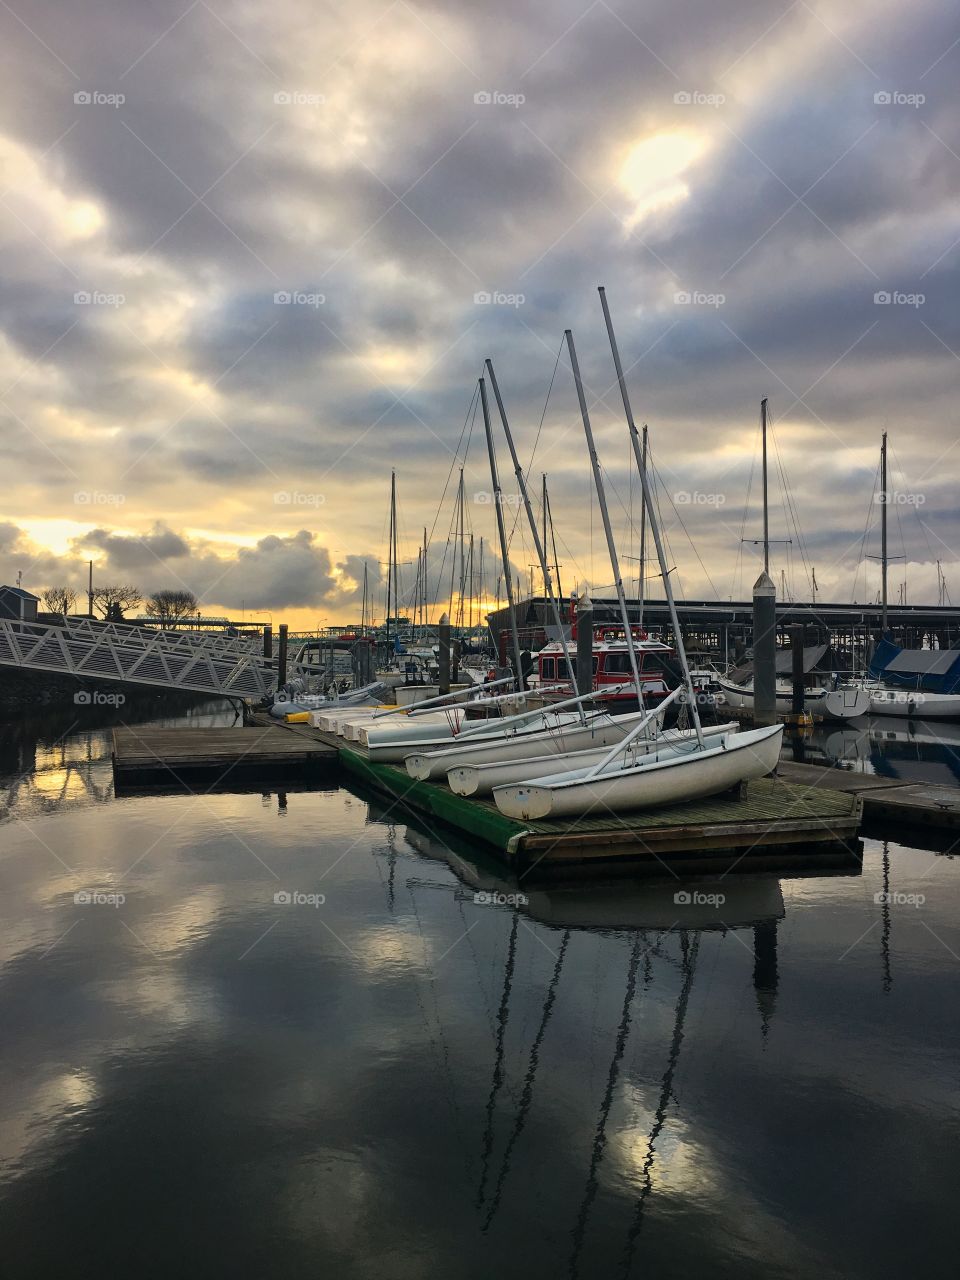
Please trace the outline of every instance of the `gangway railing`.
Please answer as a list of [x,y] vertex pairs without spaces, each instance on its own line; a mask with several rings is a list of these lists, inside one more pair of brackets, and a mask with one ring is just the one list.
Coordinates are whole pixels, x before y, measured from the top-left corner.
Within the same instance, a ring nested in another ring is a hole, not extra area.
[[80,677],[134,683],[241,698],[260,698],[273,691],[276,684],[276,661],[264,658],[248,640],[213,633],[157,630],[123,623],[107,623],[89,619],[68,619],[59,625],[0,619],[0,665],[69,674]]

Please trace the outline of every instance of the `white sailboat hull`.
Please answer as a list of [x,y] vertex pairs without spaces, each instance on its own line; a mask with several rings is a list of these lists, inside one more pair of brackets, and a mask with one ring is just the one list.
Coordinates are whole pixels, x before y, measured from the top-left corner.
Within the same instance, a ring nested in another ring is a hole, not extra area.
[[[468,743],[480,745],[515,743],[528,744],[547,737],[562,727],[580,721],[576,713],[545,713],[510,732],[499,731],[495,719],[464,741],[456,737],[451,730],[444,732],[443,727],[435,724],[417,732],[411,724],[411,734],[393,733],[382,734],[376,730],[361,731],[361,740],[366,746],[370,760],[380,763],[399,763],[412,753],[423,754],[455,748],[460,744],[465,749]],[[529,750],[529,745],[522,745],[520,750]]]
[[886,689],[874,689],[869,691],[870,712],[875,715],[903,717],[914,717],[918,719],[960,719],[960,694],[931,694],[918,691]]
[[654,759],[624,768],[615,761],[607,771],[590,778],[584,769],[544,778],[532,783],[521,783],[496,788],[492,794],[499,810],[509,817],[522,820],[576,816],[593,811],[598,813],[636,810],[701,798],[729,789],[739,783],[762,777],[776,769],[784,726],[778,725],[726,736],[721,744],[701,750],[674,747],[656,753]]
[[553,760],[554,768],[548,772],[556,772],[559,766],[558,758],[575,751],[595,747],[608,748],[622,740],[642,716],[640,712],[615,717],[595,711],[586,726],[582,726],[576,713],[564,724],[557,727],[537,725],[532,731],[522,734],[500,734],[494,738],[451,744],[448,750],[415,751],[403,758],[409,775],[419,780],[440,778],[451,769],[460,765],[475,765],[497,762],[529,760],[533,757],[546,756]]
[[[754,706],[754,696],[752,682],[742,686],[721,679],[717,681],[723,698],[723,704],[734,708],[752,710]],[[775,709],[777,714],[791,714],[793,707],[792,688],[778,681],[776,686]],[[827,691],[819,689],[805,690],[805,708],[817,714],[822,714],[822,702]]]
[[858,718],[869,713],[871,709],[871,700],[869,692],[860,685],[848,685],[825,693],[818,709],[825,719],[840,721]]
[[[842,721],[865,715],[870,711],[870,696],[859,686],[851,685],[834,690],[817,688],[804,690],[804,705],[806,711],[829,720]],[[754,706],[753,683],[742,686],[721,679],[717,681],[720,687],[724,704],[735,708],[752,710]],[[775,708],[777,714],[790,715],[793,710],[793,687],[779,680],[776,685]]]
[[[571,770],[591,767],[600,763],[609,752],[612,742],[605,745],[599,744],[584,750],[577,750],[561,755],[555,753],[517,759],[499,759],[489,762],[458,763],[447,769],[447,783],[456,794],[476,796],[490,794],[496,787],[533,780],[552,775],[562,766]],[[641,756],[668,743],[681,743],[695,737],[695,730],[669,730],[654,742],[639,738],[627,748],[630,756]],[[731,722],[721,725],[704,727],[703,734],[706,741],[736,730],[736,725]],[[407,760],[408,772],[410,768],[408,756]]]
[[444,711],[425,712],[414,717],[408,714],[371,721],[366,721],[347,727],[346,738],[368,746],[401,739],[416,742],[431,739],[444,739],[454,737],[466,719],[463,709],[451,707]]

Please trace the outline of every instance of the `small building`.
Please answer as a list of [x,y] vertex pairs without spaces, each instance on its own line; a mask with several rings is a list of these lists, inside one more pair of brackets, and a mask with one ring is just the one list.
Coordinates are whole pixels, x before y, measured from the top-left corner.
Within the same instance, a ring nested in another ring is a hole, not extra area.
[[7,585],[0,585],[0,619],[9,619],[27,622],[36,622],[39,598],[31,593],[21,588]]

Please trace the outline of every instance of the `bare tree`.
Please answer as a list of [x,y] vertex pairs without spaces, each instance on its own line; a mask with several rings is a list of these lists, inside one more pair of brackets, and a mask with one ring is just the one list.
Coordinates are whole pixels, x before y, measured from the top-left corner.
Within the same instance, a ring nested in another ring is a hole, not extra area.
[[41,599],[47,611],[54,614],[67,615],[74,609],[78,598],[77,592],[69,587],[61,586],[46,589],[41,594]]
[[94,592],[94,606],[99,609],[105,619],[112,620],[122,619],[124,612],[129,609],[135,608],[142,600],[142,595],[138,588],[129,584],[114,584],[98,587]]
[[196,613],[198,609],[198,599],[192,592],[185,590],[162,590],[156,592],[147,599],[146,603],[150,616],[164,622],[173,622],[181,620]]

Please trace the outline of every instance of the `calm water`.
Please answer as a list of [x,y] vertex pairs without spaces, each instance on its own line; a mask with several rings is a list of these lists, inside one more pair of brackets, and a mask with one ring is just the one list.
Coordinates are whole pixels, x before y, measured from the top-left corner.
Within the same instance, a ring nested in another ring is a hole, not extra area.
[[[544,889],[512,885],[472,850],[350,791],[113,798],[107,734],[75,731],[58,745],[0,729],[3,1087],[0,1093],[0,1255],[5,1276],[507,1277],[622,1276],[851,1277],[956,1275],[956,1188],[960,1183],[960,1025],[960,864],[949,856],[867,841],[862,872],[807,878],[733,877],[695,887],[726,902],[675,906],[674,885]],[[530,899],[518,909],[495,898],[521,889]],[[76,893],[115,898],[123,901],[76,903]]]

